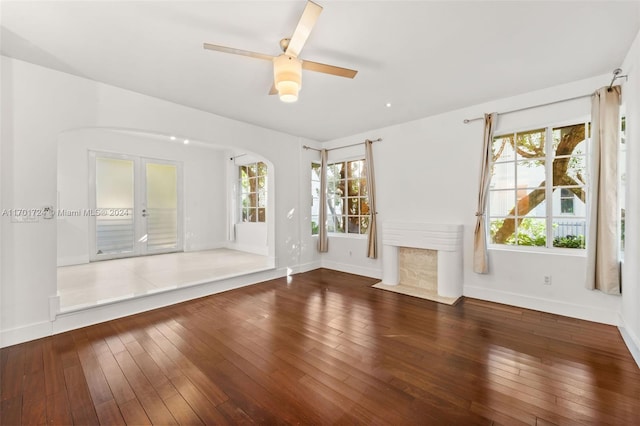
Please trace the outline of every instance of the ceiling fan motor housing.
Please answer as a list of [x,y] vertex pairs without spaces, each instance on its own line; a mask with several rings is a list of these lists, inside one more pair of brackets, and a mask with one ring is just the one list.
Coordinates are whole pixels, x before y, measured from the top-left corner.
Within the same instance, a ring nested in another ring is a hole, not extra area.
[[283,54],[273,59],[274,69],[274,80],[275,86],[278,91],[281,100],[285,102],[295,102],[298,98],[298,93],[301,88],[301,83],[302,61],[290,55]]

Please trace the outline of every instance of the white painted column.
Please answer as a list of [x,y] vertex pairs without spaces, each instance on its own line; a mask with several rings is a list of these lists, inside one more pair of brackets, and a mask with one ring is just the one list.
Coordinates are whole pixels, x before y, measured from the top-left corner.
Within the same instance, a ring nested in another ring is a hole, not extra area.
[[437,292],[439,296],[456,298],[462,296],[463,286],[463,275],[462,254],[460,250],[454,251],[438,251],[437,258]]
[[390,245],[383,245],[383,249],[382,256],[383,265],[382,284],[391,285],[395,285],[399,284],[399,247]]

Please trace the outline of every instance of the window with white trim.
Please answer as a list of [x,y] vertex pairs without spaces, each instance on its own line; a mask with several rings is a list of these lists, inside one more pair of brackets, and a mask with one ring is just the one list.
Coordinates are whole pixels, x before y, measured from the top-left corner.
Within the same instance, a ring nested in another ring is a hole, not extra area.
[[625,242],[625,220],[626,198],[626,183],[627,159],[626,130],[626,120],[624,115],[621,120],[621,133],[620,138],[619,161],[619,173],[620,177],[619,196],[620,216],[619,220],[620,224],[619,234],[620,232],[620,251],[624,254]]
[[317,235],[319,231],[319,217],[320,195],[320,185],[321,165],[317,163],[312,163],[311,168],[311,195],[312,199],[311,208],[311,227],[312,235]]
[[588,193],[587,177],[588,123],[576,123],[565,126],[534,129],[495,136],[492,145],[491,179],[489,193],[489,223],[490,243],[495,244],[518,246],[557,247],[579,249],[585,249],[586,221],[586,201]]
[[[366,234],[369,226],[369,208],[367,192],[367,170],[364,158],[355,160],[331,163],[327,165],[327,232],[332,233],[355,234]],[[312,234],[318,234],[319,212],[320,178],[320,165],[313,162],[311,177],[312,202],[311,219]]]
[[266,222],[267,192],[267,165],[262,162],[257,162],[239,166],[239,197],[240,217],[242,222]]

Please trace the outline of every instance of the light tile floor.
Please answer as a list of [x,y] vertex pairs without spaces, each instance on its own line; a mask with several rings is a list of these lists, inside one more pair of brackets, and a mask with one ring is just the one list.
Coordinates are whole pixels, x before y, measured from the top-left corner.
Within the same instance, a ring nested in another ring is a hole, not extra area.
[[405,285],[401,284],[395,285],[387,285],[380,282],[371,287],[411,296],[425,299],[449,305],[453,305],[461,298],[457,297],[447,297],[438,295],[437,289],[431,289],[418,287],[411,285]]
[[57,288],[62,312],[101,304],[176,288],[203,283],[270,269],[275,266],[269,262],[268,257],[229,249],[218,249],[203,251],[165,254],[95,262],[87,264],[57,267]]

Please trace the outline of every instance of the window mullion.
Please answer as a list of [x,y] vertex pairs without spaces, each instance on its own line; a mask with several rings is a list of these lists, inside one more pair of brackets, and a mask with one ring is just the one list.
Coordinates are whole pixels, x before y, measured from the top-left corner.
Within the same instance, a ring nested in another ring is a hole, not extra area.
[[[518,221],[520,213],[518,207],[518,184],[519,180],[518,171],[518,164],[517,153],[513,163],[514,183],[514,187],[512,191],[513,195],[513,202],[515,207],[513,217],[515,226],[514,227],[514,232],[515,244],[518,245],[518,235],[519,221]],[[514,143],[517,147],[516,137],[514,133]]]
[[518,239],[519,227],[519,220],[520,212],[518,208],[518,185],[519,181],[518,170],[518,163],[521,159],[518,158],[518,136],[517,132],[513,134],[514,150],[514,159],[513,163],[514,171],[514,188],[513,192],[514,196],[514,204],[515,208],[514,217],[514,231],[515,245],[518,245],[519,237]]
[[546,175],[545,182],[546,220],[546,248],[553,247],[553,207],[552,203],[553,185],[553,164],[555,153],[553,150],[553,132],[551,127],[547,127],[545,134],[545,171]]

